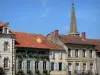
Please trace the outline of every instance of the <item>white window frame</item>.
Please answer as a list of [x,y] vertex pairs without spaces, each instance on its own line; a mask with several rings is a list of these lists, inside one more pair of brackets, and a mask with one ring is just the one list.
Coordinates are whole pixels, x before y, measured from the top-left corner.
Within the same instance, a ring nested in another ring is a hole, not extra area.
[[[82,57],[86,57],[86,49],[84,49],[86,48],[82,49]],[[83,50],[85,50],[85,56],[83,56]]]
[[4,41],[3,47],[4,45],[4,51],[9,51],[10,49],[10,43],[8,41]]
[[[3,63],[4,69],[9,69],[10,67],[10,61],[9,57],[4,57],[3,62],[4,60],[4,64]],[[7,64],[5,62],[5,59],[7,59]],[[8,66],[5,66],[5,63],[6,65]]]
[[[75,50],[75,57],[77,57],[79,57],[79,49],[77,47]],[[78,50],[77,55],[77,56],[76,55],[76,50]]]
[[[72,55],[72,50],[73,49],[69,48],[68,48],[68,57],[69,57],[73,56]],[[70,56],[69,55],[69,49],[70,49]]]

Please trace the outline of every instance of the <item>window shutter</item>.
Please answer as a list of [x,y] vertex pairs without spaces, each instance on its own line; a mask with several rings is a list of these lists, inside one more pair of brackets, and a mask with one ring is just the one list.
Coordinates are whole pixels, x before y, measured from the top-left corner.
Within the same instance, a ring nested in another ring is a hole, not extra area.
[[51,72],[51,68],[52,64],[51,66],[52,63],[49,64],[50,67],[49,68]]
[[22,62],[22,69],[24,72],[25,74],[27,71],[27,61],[25,60],[23,61]]
[[22,61],[22,70],[24,70],[24,61]]
[[30,70],[32,70],[33,65],[31,60],[30,62]]
[[4,41],[2,48],[3,46],[3,51],[5,51],[5,43]]
[[49,72],[49,62],[47,60],[46,64],[46,68]]
[[54,52],[52,52],[51,58],[54,58]]
[[59,63],[56,63],[56,71],[60,70],[59,69]]
[[35,73],[35,61],[33,59],[31,62],[32,66],[31,67],[33,73]]
[[[8,67],[10,70],[10,62],[8,62]],[[12,66],[13,68],[13,65]]]
[[40,72],[41,74],[43,71],[43,61],[39,61],[38,68],[38,69]]
[[10,43],[8,41],[7,49],[10,53]]
[[59,57],[61,60],[62,56],[62,52],[59,53]]
[[66,64],[62,63],[62,71],[65,71],[65,65]]
[[16,70],[18,70],[18,60],[16,60]]
[[25,62],[24,67],[25,65],[24,69],[26,74],[27,72],[27,60],[23,61]]
[[54,71],[56,71],[56,63],[54,63]]

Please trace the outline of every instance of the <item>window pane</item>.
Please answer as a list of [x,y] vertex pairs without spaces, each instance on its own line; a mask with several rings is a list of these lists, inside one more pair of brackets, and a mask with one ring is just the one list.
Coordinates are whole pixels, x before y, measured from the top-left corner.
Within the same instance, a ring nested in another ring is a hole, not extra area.
[[85,56],[85,52],[86,52],[83,48],[83,54],[82,52],[83,56],[84,58]]
[[63,70],[62,69],[62,63],[59,63],[59,71]]
[[85,72],[86,68],[86,64],[84,62],[83,64],[83,72]]
[[46,62],[43,62],[43,69],[46,69]]
[[22,61],[19,60],[18,63],[18,69],[22,69]]
[[92,57],[92,50],[90,50],[90,57]]
[[79,64],[80,63],[76,63],[76,72],[78,72]]
[[91,62],[90,66],[90,70],[92,73],[93,69],[93,64]]
[[30,61],[27,61],[27,70],[30,70]]
[[35,61],[35,70],[38,69],[38,61]]
[[51,62],[51,69],[53,72],[54,68],[54,62]]
[[71,63],[68,63],[68,71],[71,71]]
[[8,63],[8,58],[4,58],[4,68],[7,67],[8,67],[9,61]]
[[75,56],[78,57],[78,49],[75,49]]
[[68,57],[72,56],[71,55],[71,49],[68,49]]

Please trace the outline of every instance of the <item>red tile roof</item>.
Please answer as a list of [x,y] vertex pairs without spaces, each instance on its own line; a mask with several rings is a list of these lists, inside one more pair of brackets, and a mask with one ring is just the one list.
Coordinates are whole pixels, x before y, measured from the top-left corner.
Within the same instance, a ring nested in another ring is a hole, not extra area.
[[[38,48],[49,49],[62,50],[64,49],[60,46],[55,44],[51,41],[49,40],[44,36],[40,34],[32,34],[21,32],[13,32],[12,30],[13,35],[14,33],[15,35],[16,39],[15,37],[16,43],[17,41],[16,47],[23,47],[34,48]],[[40,44],[37,40],[39,37],[42,42]]]
[[[68,44],[76,44],[89,45],[94,45],[95,46],[95,50],[98,50],[100,53],[100,39],[89,39],[81,40],[83,39],[79,36],[75,36],[67,35],[58,35],[57,39],[58,37],[63,43]],[[54,35],[53,34],[53,36],[54,36]]]
[[0,27],[3,26],[4,23],[0,21]]
[[91,43],[86,40],[81,40],[83,39],[79,36],[75,36],[67,35],[59,35],[59,39],[63,42],[67,44],[80,44],[91,45],[95,45]]
[[95,48],[96,50],[100,51],[100,39],[86,39],[87,41],[95,45],[96,45]]

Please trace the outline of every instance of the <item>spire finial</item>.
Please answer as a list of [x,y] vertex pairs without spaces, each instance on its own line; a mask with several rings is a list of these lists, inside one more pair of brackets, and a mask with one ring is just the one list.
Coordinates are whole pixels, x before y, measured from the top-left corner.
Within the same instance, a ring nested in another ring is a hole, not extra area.
[[79,35],[78,31],[77,31],[76,18],[75,13],[74,4],[73,0],[72,1],[72,7],[71,16],[71,20],[70,31],[69,35]]

